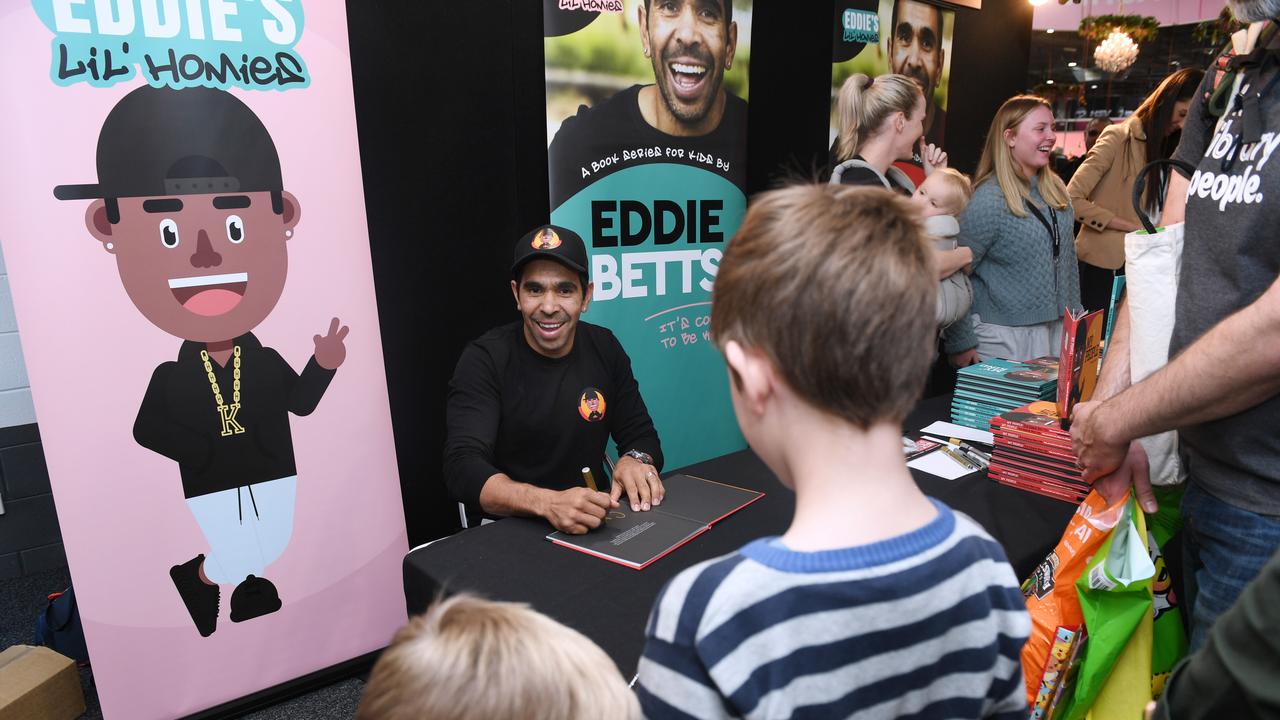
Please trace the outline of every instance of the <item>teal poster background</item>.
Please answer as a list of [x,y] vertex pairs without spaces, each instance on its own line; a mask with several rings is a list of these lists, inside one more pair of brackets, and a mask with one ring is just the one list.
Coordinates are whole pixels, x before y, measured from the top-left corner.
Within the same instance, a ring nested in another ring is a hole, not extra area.
[[587,244],[594,297],[582,320],[611,329],[628,354],[644,400],[660,436],[666,468],[676,468],[746,448],[732,409],[725,365],[710,336],[711,295],[719,261],[745,215],[746,134],[752,5],[751,0],[674,0],[668,4],[634,0],[543,0],[551,222],[577,231]]
[[[725,365],[709,334],[711,287],[727,241],[737,229],[745,212],[746,198],[731,182],[707,170],[681,165],[662,163],[635,166],[610,174],[578,193],[552,213],[552,223],[578,229],[590,246],[593,202],[634,209],[603,214],[619,235],[640,229],[647,211],[652,229],[642,244],[630,247],[590,248],[594,300],[582,319],[611,329],[628,353],[643,396],[659,434],[669,469],[745,448],[745,442],[738,428],[730,402]],[[717,220],[695,230],[696,242],[689,242],[687,200],[710,198],[723,201],[723,208],[709,216]],[[680,222],[686,227],[674,242],[658,245],[654,235],[672,234]],[[668,205],[663,213],[652,209],[664,201],[677,205],[680,216]],[[724,235],[721,242],[705,242],[707,232]],[[660,217],[661,227],[653,228],[654,216]]]

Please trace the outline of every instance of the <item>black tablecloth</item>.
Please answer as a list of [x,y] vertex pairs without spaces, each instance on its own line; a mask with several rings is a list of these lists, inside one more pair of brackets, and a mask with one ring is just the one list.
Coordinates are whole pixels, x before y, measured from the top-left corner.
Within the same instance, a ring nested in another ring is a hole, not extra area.
[[[438,592],[473,591],[490,598],[523,602],[583,633],[601,646],[628,676],[634,672],[642,648],[644,627],[654,598],[668,579],[693,564],[734,551],[757,537],[784,533],[794,510],[794,497],[750,450],[746,450],[683,468],[682,472],[766,492],[765,497],[715,525],[712,529],[640,572],[561,547],[543,539],[552,529],[541,519],[511,518],[458,533],[408,553],[404,562],[405,592],[410,614],[421,612]],[[1026,576],[1054,547],[1074,509],[1073,505],[995,484],[980,472],[952,481],[912,471],[922,491],[973,517],[1003,546],[1020,579]],[[947,417],[948,397],[925,400],[903,424],[911,435],[934,420]]]

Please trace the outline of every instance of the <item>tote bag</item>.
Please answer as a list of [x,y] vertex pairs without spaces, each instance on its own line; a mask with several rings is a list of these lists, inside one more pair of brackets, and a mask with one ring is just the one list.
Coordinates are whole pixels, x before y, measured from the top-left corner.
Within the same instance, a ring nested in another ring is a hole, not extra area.
[[[1174,165],[1193,173],[1195,169],[1185,162],[1172,159],[1156,160],[1144,166],[1136,178],[1133,191],[1133,205],[1144,228],[1125,235],[1126,290],[1130,324],[1130,370],[1132,383],[1137,383],[1167,364],[1169,347],[1173,326],[1184,239],[1184,223],[1156,228],[1140,205],[1147,175],[1161,165]],[[1174,430],[1138,439],[1148,456],[1151,482],[1156,485],[1172,485],[1184,481],[1185,473],[1177,454],[1177,436]]]

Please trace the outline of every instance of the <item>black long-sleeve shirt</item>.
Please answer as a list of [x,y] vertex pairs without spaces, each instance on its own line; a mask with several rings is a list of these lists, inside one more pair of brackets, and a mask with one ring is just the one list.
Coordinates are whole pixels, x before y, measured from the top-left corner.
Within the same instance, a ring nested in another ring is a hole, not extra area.
[[[336,371],[320,368],[313,355],[300,377],[275,350],[265,347],[250,333],[233,341],[241,348],[241,406],[234,420],[245,432],[222,436],[224,426],[200,353],[205,344],[188,341],[182,344],[177,360],[161,364],[154,371],[134,425],[134,438],[140,445],[178,462],[186,498],[295,475],[296,469],[288,413],[304,416],[314,411]],[[225,404],[233,402],[234,364],[229,359],[225,367],[210,361]]]
[[[482,486],[491,475],[503,473],[520,482],[558,490],[584,485],[580,469],[590,467],[602,490],[606,485],[602,464],[609,435],[613,435],[619,454],[635,448],[651,455],[660,470],[662,461],[659,439],[642,398],[629,359],[615,336],[604,328],[579,321],[572,350],[564,358],[549,358],[535,352],[525,339],[521,321],[495,328],[470,344],[461,355],[449,388],[444,473],[449,492],[456,499],[477,506]],[[586,399],[594,390],[601,399],[595,420]]]

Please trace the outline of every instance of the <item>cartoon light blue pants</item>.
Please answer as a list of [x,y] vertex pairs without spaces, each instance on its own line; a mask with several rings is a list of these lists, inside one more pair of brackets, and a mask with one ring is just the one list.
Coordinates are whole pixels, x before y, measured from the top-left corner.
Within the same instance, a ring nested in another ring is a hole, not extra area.
[[296,475],[190,498],[186,501],[210,547],[204,563],[204,571],[209,580],[221,584],[239,584],[250,574],[262,577],[267,566],[279,557],[287,546],[291,536],[296,490]]

